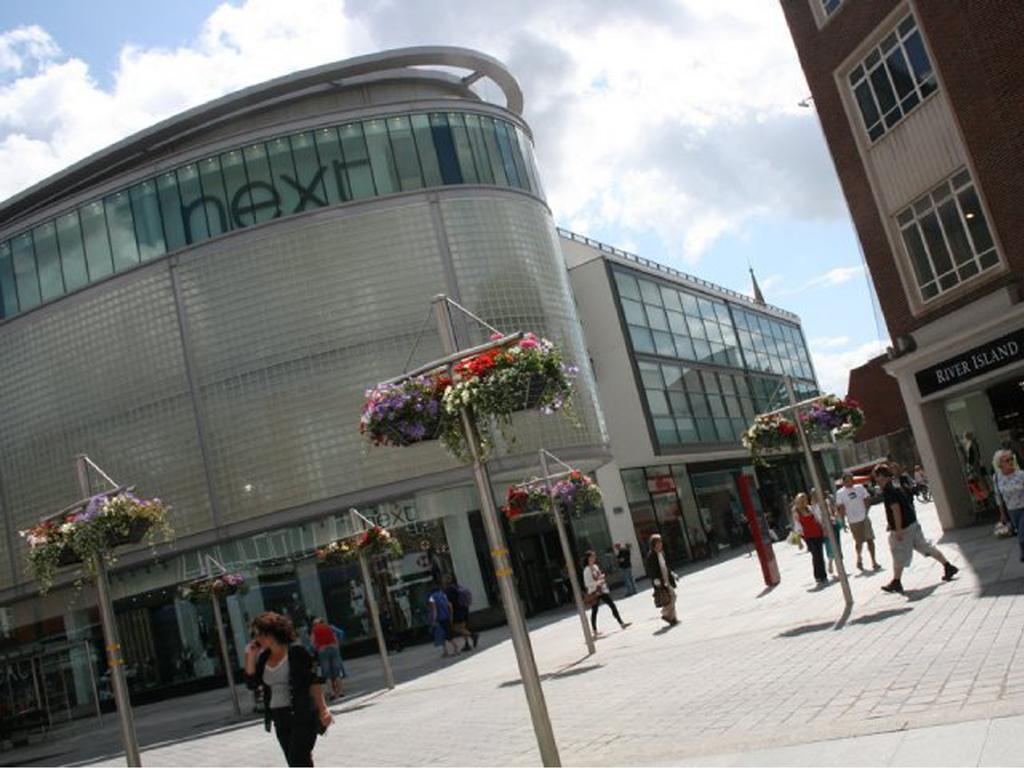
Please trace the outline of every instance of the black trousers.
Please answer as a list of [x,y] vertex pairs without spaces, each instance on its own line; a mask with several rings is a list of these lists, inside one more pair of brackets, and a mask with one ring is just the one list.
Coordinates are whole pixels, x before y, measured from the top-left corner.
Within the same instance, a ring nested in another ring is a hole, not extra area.
[[607,604],[610,608],[616,621],[621,624],[623,623],[616,606],[614,602],[608,594],[601,594],[598,602],[593,605],[591,612],[591,622],[592,628],[596,633],[597,629],[597,614],[601,603]]
[[316,727],[311,716],[303,715],[297,718],[295,711],[291,708],[271,709],[271,716],[276,736],[284,753],[288,766],[313,767],[312,751],[317,737]]
[[825,539],[820,537],[806,537],[805,540],[811,555],[815,581],[824,582],[828,580],[826,569],[824,554],[824,547]]

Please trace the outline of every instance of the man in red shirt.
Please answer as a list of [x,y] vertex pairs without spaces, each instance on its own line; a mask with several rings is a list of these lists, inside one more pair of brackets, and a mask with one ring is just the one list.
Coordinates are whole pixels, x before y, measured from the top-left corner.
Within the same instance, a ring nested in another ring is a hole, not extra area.
[[334,629],[321,618],[317,617],[313,619],[311,640],[320,664],[321,676],[324,682],[329,685],[329,689],[332,698],[343,695],[342,684],[342,666],[339,641]]

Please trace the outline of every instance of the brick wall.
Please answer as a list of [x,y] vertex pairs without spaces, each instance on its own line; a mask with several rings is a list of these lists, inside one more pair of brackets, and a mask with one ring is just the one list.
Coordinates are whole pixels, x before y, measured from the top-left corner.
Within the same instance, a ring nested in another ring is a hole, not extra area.
[[1002,286],[1014,283],[1020,286],[1024,267],[1024,217],[1014,212],[1014,202],[1024,202],[1024,153],[1024,59],[1019,55],[1020,33],[1024,26],[1024,3],[999,0],[920,0],[917,20],[929,43],[948,96],[961,125],[969,152],[977,167],[977,181],[989,205],[991,221],[1015,273],[979,283],[976,289],[917,318],[912,315],[860,154],[832,73],[899,4],[899,0],[848,0],[823,29],[817,27],[808,0],[780,0],[784,11],[864,253],[890,333],[895,337],[907,333]]
[[861,442],[909,428],[909,421],[897,381],[882,368],[887,358],[883,355],[875,358],[861,366],[850,371],[848,392],[849,396],[859,401],[865,414],[865,424],[857,433],[855,440]]

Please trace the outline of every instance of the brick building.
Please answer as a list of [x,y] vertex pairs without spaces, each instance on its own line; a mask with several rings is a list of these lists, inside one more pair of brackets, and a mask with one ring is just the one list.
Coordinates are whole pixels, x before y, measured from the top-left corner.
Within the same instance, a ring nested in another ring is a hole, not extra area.
[[1014,207],[1024,199],[1024,64],[1018,49],[1024,26],[1024,4],[985,0],[781,0],[782,4],[895,347],[884,370],[896,377],[945,528],[969,523],[971,506],[964,483],[968,439],[977,442],[979,459],[970,470],[985,470],[995,449],[1024,423],[1024,305],[1021,301],[1024,266],[1024,219]]

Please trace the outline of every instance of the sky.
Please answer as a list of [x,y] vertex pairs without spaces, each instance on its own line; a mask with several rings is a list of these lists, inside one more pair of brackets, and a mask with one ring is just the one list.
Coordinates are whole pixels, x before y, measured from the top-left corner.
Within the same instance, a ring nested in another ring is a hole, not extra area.
[[232,91],[303,68],[389,48],[433,44],[471,47],[500,58],[520,81],[549,203],[558,225],[748,294],[752,266],[768,302],[800,314],[822,389],[844,395],[849,369],[882,352],[889,342],[815,111],[798,105],[809,93],[778,3],[767,0],[435,0],[249,0],[160,3],[131,0],[0,2],[0,200],[84,157],[159,120]]

